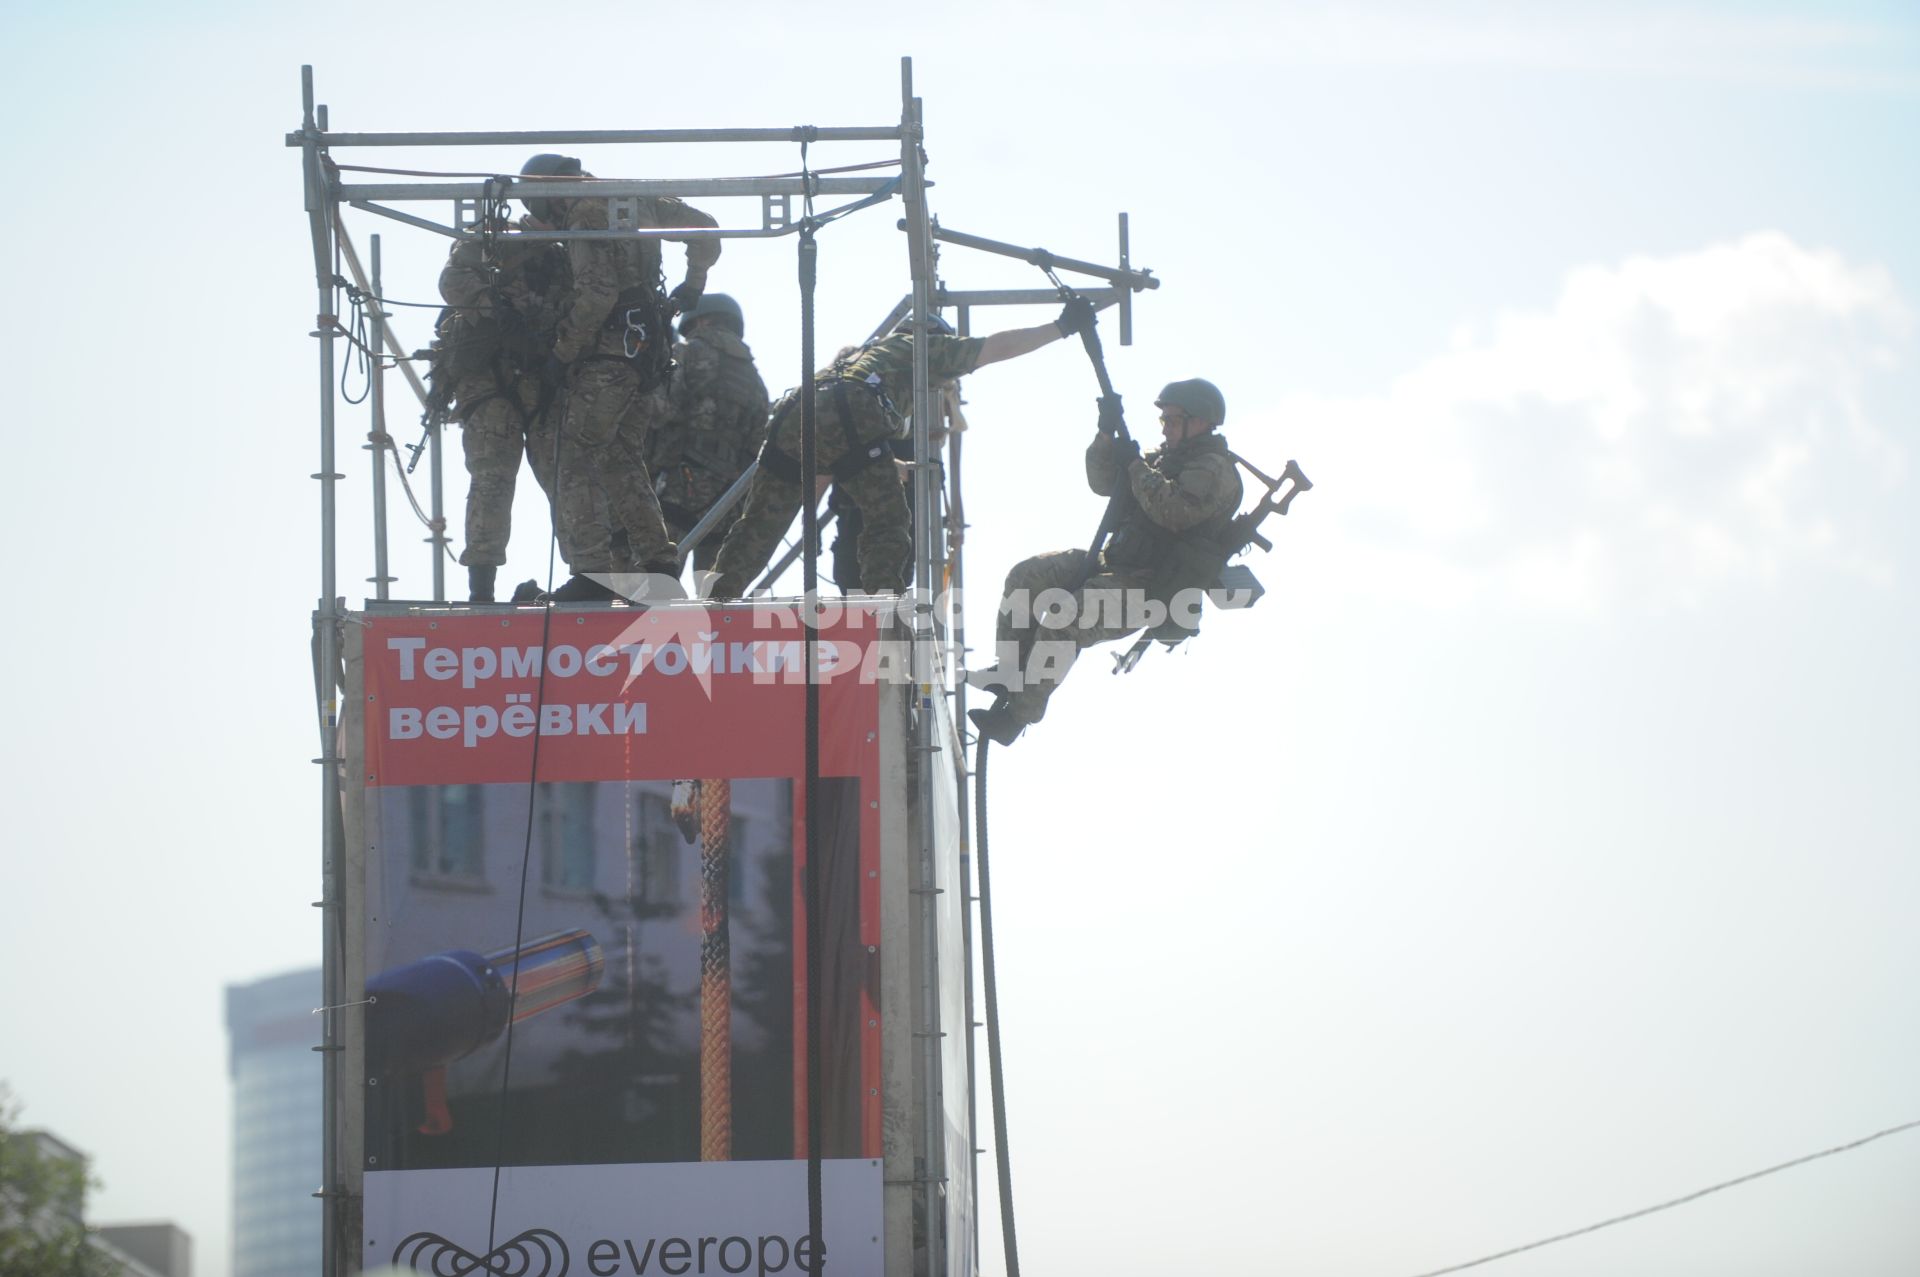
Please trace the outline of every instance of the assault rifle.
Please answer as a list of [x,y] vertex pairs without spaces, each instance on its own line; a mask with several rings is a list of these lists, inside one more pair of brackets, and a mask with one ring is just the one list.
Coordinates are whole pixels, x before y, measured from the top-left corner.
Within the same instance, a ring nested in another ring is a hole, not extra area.
[[[1251,607],[1265,592],[1249,566],[1230,562],[1253,545],[1271,553],[1274,544],[1259,529],[1266,518],[1273,514],[1286,515],[1294,498],[1314,486],[1295,461],[1289,458],[1279,478],[1272,478],[1237,454],[1229,455],[1265,487],[1266,492],[1255,506],[1235,518],[1220,539],[1195,547],[1195,552],[1213,561],[1213,573],[1206,574],[1204,561],[1195,576],[1211,582],[1206,593],[1220,609],[1229,610]],[[1115,674],[1131,671],[1155,640],[1172,648],[1197,633],[1197,627],[1171,615],[1161,625],[1141,635],[1129,649],[1115,656]]]

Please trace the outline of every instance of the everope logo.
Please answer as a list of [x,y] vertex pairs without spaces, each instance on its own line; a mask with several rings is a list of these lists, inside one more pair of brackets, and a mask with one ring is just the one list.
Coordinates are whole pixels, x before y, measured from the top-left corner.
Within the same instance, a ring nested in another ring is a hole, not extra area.
[[496,1247],[482,1257],[437,1234],[423,1231],[410,1235],[395,1248],[391,1262],[436,1277],[567,1277],[571,1259],[563,1239],[547,1229],[530,1229]]

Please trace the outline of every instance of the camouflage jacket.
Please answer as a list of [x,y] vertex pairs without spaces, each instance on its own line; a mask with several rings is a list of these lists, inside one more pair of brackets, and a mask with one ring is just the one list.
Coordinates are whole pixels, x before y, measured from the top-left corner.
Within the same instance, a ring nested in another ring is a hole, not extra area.
[[1209,431],[1169,448],[1157,449],[1122,467],[1116,443],[1106,433],[1098,434],[1085,453],[1088,485],[1097,495],[1110,496],[1124,478],[1134,499],[1128,504],[1109,544],[1108,561],[1118,567],[1156,567],[1172,543],[1184,537],[1204,537],[1222,534],[1238,510],[1244,488],[1224,437]]
[[717,499],[757,455],[768,433],[769,396],[746,344],[732,333],[710,323],[700,326],[690,340],[675,346],[677,371],[670,385],[670,411],[667,420],[648,434],[646,459],[662,504],[698,517]]
[[569,270],[565,251],[557,242],[463,239],[456,242],[439,277],[439,292],[450,309],[439,324],[434,377],[452,377],[451,397],[464,409],[544,369],[569,292]]
[[[555,355],[567,364],[589,353],[618,354],[623,346],[623,326],[615,322],[615,309],[624,294],[630,299],[641,292],[652,302],[663,293],[661,241],[653,238],[568,240],[567,251],[572,271],[572,292],[555,342]],[[639,198],[638,226],[707,228],[718,225],[711,216],[674,198]],[[606,200],[580,199],[566,204],[565,230],[608,230],[609,212]],[[704,288],[707,272],[720,255],[720,240],[713,238],[687,239],[687,279]]]
[[[893,405],[896,417],[905,418],[912,410],[913,338],[910,333],[894,333],[870,343],[822,372],[827,376],[841,376],[863,381],[877,376],[883,396]],[[985,341],[980,338],[963,338],[930,333],[928,355],[929,376],[933,382],[952,380],[976,370]]]

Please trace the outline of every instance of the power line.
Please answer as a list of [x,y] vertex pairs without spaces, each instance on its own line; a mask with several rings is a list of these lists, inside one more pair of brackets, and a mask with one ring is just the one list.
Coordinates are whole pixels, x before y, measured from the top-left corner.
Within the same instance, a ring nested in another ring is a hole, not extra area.
[[1567,1232],[1459,1264],[1419,1274],[1415,1277],[1439,1277],[1516,1255],[1689,1203],[1714,1193],[1820,1159],[1857,1149],[1874,1141],[1920,1127],[1920,1119],[1885,1129],[1857,1140],[1810,1154],[1690,1193],[1677,1198]]

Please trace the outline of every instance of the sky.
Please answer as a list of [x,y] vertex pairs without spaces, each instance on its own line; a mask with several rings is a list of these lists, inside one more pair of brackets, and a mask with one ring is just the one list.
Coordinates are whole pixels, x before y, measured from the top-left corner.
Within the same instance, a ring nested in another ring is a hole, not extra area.
[[[1110,365],[1139,430],[1163,381],[1205,375],[1225,391],[1229,440],[1269,470],[1295,457],[1315,482],[1255,564],[1268,596],[1117,680],[1096,652],[992,773],[994,885],[1021,1257],[1030,1272],[1235,1272],[1410,1277],[1574,1229],[1920,1118],[1920,928],[1920,622],[1913,495],[1920,417],[1920,18],[1903,4],[1000,4],[879,11],[767,4],[556,15],[507,5],[79,4],[0,15],[6,206],[15,441],[0,516],[15,601],[0,652],[18,675],[0,755],[12,819],[0,903],[0,1070],[35,1124],[93,1154],[99,1218],[174,1218],[195,1236],[200,1274],[227,1273],[228,1115],[222,988],[316,962],[319,836],[307,619],[319,588],[315,296],[295,152],[303,62],[339,130],[892,124],[905,54],[925,105],[933,209],[949,228],[1112,261],[1117,212],[1130,214],[1133,259],[1164,282],[1138,299],[1130,348],[1106,325]],[[1478,1270],[1517,1276],[1907,1274],[1920,1267],[1920,1133],[1910,1133]],[[983,595],[1024,554],[1084,544],[1101,508],[1078,478],[1096,386],[1066,343],[968,379],[968,578]],[[841,221],[821,236],[820,345],[861,337],[907,287],[891,208]],[[800,375],[792,245],[733,243],[712,278],[747,308],[747,337],[775,391]],[[605,176],[749,175],[798,168],[793,146],[586,155]],[[372,573],[361,409],[341,410],[341,591]],[[431,299],[442,243],[361,217],[355,236],[381,231],[390,297]],[[940,266],[950,287],[1038,287],[1029,267],[948,249]],[[547,574],[543,509],[523,500],[507,579]],[[425,594],[428,558],[395,493],[396,593]],[[518,153],[388,154],[372,162],[517,170]],[[818,164],[885,158],[882,147],[817,148]],[[990,1201],[985,1272],[999,1272]]]

